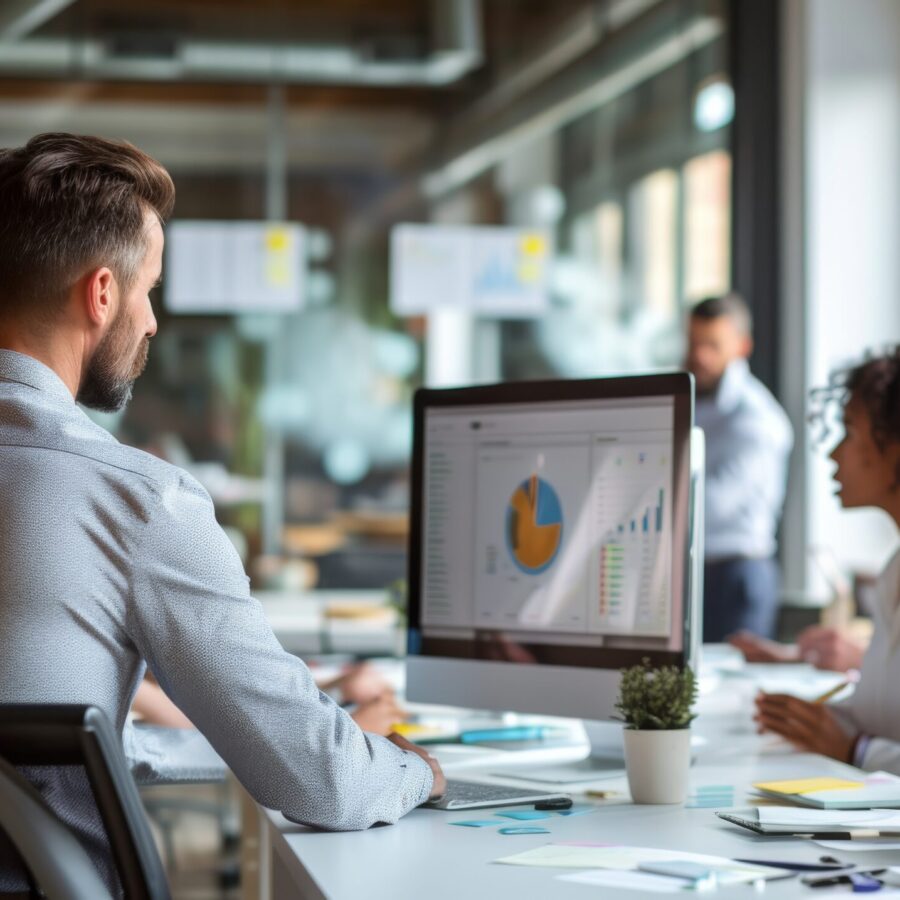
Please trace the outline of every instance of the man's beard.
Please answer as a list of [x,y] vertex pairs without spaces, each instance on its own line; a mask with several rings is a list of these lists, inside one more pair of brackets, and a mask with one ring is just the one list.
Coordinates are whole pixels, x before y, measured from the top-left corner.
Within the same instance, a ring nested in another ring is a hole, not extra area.
[[[133,333],[131,318],[121,309],[109,330],[100,342],[91,359],[76,398],[83,405],[102,412],[116,412],[123,408],[131,398],[133,384],[146,365],[150,338],[144,336],[136,351],[128,346],[130,333]],[[129,350],[135,353],[133,361],[126,372],[121,372],[122,360],[128,358]]]

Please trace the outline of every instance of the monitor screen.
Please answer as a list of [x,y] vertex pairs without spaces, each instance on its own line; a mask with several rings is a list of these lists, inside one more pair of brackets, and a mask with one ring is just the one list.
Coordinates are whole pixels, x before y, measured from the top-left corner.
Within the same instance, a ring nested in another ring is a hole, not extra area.
[[687,519],[687,440],[692,412],[689,377],[674,375],[423,392],[417,410],[410,584],[411,614],[409,650],[412,655],[614,669],[650,656],[659,662],[682,662],[686,638],[685,602]]

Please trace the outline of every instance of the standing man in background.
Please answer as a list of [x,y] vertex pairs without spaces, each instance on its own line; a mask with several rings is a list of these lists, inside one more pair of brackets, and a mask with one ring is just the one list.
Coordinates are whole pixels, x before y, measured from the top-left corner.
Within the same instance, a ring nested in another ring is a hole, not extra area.
[[702,301],[690,313],[686,366],[696,379],[696,421],[706,436],[706,474],[704,606],[703,641],[715,643],[743,629],[769,638],[774,634],[778,609],[779,581],[775,536],[784,501],[789,457],[794,435],[785,412],[764,385],[750,373],[748,359],[753,350],[752,321],[748,307],[741,297],[734,293]]

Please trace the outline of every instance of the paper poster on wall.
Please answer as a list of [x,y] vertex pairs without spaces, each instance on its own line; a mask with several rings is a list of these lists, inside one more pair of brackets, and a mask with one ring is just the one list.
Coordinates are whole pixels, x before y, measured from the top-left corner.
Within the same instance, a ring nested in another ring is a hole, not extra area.
[[439,308],[455,308],[469,310],[474,314],[504,318],[526,318],[539,316],[545,312],[548,302],[548,276],[551,259],[551,239],[547,230],[500,226],[452,226],[424,224],[404,224],[394,227],[391,236],[391,308],[397,315],[408,316],[425,314]]
[[182,220],[168,225],[164,287],[164,301],[167,309],[174,313],[191,314],[221,314],[260,312],[289,313],[302,309],[305,302],[306,261],[306,229],[298,223],[279,223],[252,221],[214,221]]

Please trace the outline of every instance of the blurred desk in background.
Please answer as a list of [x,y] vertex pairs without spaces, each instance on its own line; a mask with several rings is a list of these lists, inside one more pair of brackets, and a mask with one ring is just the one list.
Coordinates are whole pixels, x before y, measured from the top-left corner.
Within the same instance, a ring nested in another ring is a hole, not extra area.
[[388,592],[383,590],[317,590],[304,592],[284,591],[257,591],[254,595],[260,602],[277,638],[288,652],[303,656],[337,653],[361,656],[393,656],[403,649],[405,638],[397,610],[388,604]]

